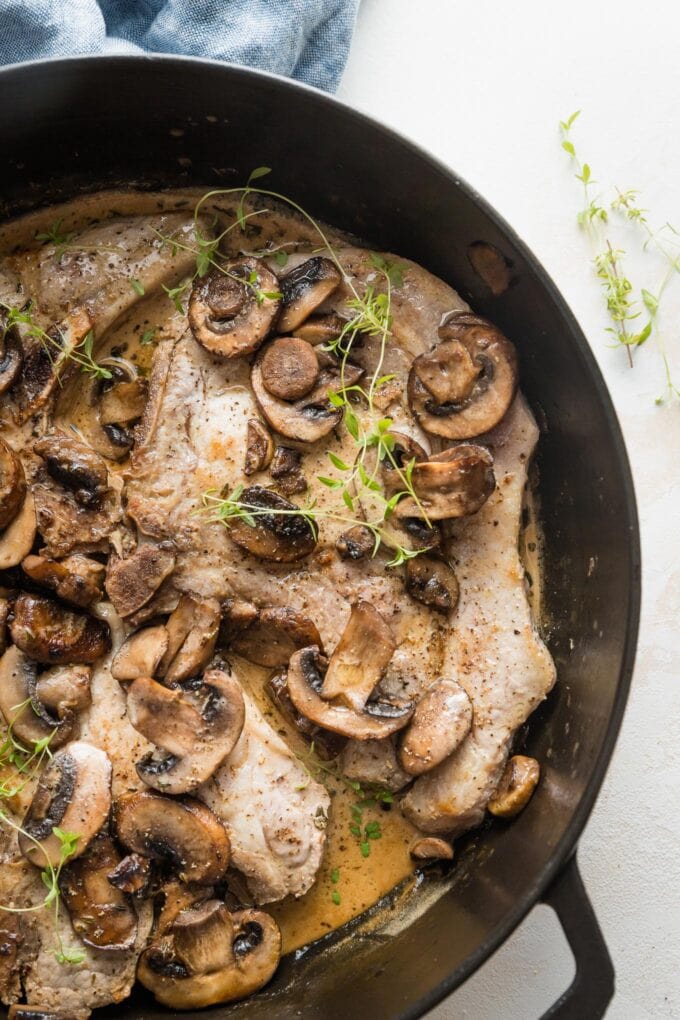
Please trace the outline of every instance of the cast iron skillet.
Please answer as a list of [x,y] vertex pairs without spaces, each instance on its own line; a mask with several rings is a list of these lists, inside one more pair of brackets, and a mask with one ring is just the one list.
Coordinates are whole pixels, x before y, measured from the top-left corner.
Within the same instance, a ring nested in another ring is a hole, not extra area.
[[[556,909],[577,961],[575,982],[545,1016],[579,1018],[601,1017],[613,993],[614,970],[576,867],[574,853],[611,755],[626,701],[638,629],[640,563],[635,499],[624,445],[606,388],[578,325],[542,267],[503,220],[455,174],[404,139],[322,93],[270,75],[198,60],[158,57],[98,57],[36,63],[0,70],[0,213],[2,217],[109,184],[226,186],[243,183],[253,167],[273,166],[272,185],[327,221],[419,262],[457,288],[477,311],[492,318],[516,343],[520,352],[522,385],[543,428],[537,459],[546,543],[545,582],[549,645],[558,667],[559,683],[528,729],[525,747],[543,763],[543,780],[528,808],[511,825],[495,824],[465,842],[443,896],[391,936],[356,925],[298,959],[284,961],[270,989],[238,1006],[210,1011],[214,1017],[343,1020],[347,1017],[417,1018],[459,985],[499,946],[537,901],[544,900]],[[512,265],[513,284],[496,298],[471,267],[467,248],[478,240],[494,244]],[[141,992],[129,1002],[106,1012],[121,1019],[150,1020],[168,1015]]]

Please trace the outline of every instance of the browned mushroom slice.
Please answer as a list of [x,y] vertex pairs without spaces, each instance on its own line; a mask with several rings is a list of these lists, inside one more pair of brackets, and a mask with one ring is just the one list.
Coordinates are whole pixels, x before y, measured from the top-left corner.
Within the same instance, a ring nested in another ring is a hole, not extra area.
[[69,663],[92,663],[111,649],[110,629],[106,622],[88,615],[66,608],[47,596],[24,593],[15,601],[14,618],[10,624],[10,632],[15,645],[36,661],[47,665]]
[[409,403],[420,424],[427,432],[452,440],[470,439],[489,431],[497,425],[510,407],[517,388],[517,359],[514,347],[492,323],[467,312],[455,312],[450,314],[438,330],[442,343],[414,360],[409,376],[408,389]]
[[325,344],[338,338],[347,324],[347,320],[334,313],[312,316],[296,328],[296,336],[314,346]]
[[53,831],[55,827],[78,836],[71,859],[80,857],[100,830],[108,816],[111,805],[111,764],[105,752],[84,742],[69,743],[53,756],[43,772],[31,804],[22,824],[22,831],[19,836],[19,847],[24,856],[40,869],[48,864],[55,868],[59,866],[63,844]]
[[108,874],[120,864],[121,856],[109,835],[101,834],[90,844],[85,853],[76,860],[68,863],[61,873],[59,885],[61,894],[75,932],[84,943],[100,950],[118,951],[128,949],[134,945],[137,932],[137,921],[135,912],[124,894],[109,881]]
[[399,753],[400,764],[409,775],[420,775],[431,770],[456,750],[470,731],[473,716],[472,705],[466,691],[453,680],[442,679],[430,688],[417,704],[411,722],[403,737]]
[[223,879],[230,860],[230,842],[224,826],[205,805],[190,797],[177,799],[145,791],[125,795],[118,801],[115,818],[118,839],[127,848],[146,857],[167,862],[183,881],[190,881],[202,885],[211,885]]
[[251,372],[251,383],[255,397],[264,417],[272,428],[283,436],[303,442],[312,443],[326,436],[341,422],[343,410],[332,405],[328,397],[329,392],[336,391],[342,387],[354,385],[363,376],[363,370],[354,364],[347,363],[341,380],[340,364],[334,362],[321,368],[316,384],[307,394],[296,400],[290,401],[282,399],[269,392],[264,383],[262,372],[262,364],[269,348],[267,344],[258,355]]
[[271,476],[277,483],[278,489],[285,495],[291,495],[306,491],[308,487],[306,479],[302,473],[301,468],[302,455],[299,450],[284,446],[277,446],[274,455],[270,469]]
[[290,401],[298,399],[309,393],[315,387],[319,374],[319,364],[314,347],[305,341],[296,337],[281,337],[268,344],[262,358],[261,369],[263,385],[269,393],[281,399]]
[[163,882],[158,894],[158,903],[160,908],[154,929],[158,935],[164,935],[169,932],[178,916],[185,910],[199,905],[212,897],[212,887],[192,882],[184,882],[171,878]]
[[429,520],[436,521],[466,516],[477,512],[493,492],[495,485],[492,456],[486,448],[472,444],[462,444],[431,456],[428,460],[414,464],[412,475],[412,483],[420,505],[411,497],[406,497],[397,504],[395,514],[398,518],[427,516]]
[[234,639],[252,623],[257,620],[259,611],[253,603],[235,599],[225,599],[221,605],[222,618],[218,638],[219,647],[228,647]]
[[406,562],[405,573],[405,589],[411,597],[432,609],[443,614],[448,614],[457,607],[459,596],[459,585],[455,574],[451,567],[445,562],[426,555],[421,555]]
[[26,492],[26,482],[23,467],[21,461],[15,452],[0,438],[0,530],[5,529],[16,517],[24,500]]
[[0,598],[0,655],[4,654],[7,647],[7,625],[10,605],[7,598]]
[[369,602],[360,600],[352,606],[350,618],[330,659],[324,682],[320,691],[321,697],[327,700],[338,699],[340,703],[356,711],[362,711],[375,687],[379,682],[396,649],[396,643],[388,625],[378,610]]
[[0,535],[0,570],[8,569],[19,564],[30,551],[36,538],[37,528],[35,505],[32,493],[27,492],[19,512]]
[[136,853],[131,853],[116,862],[112,870],[107,873],[108,882],[117,889],[126,894],[142,898],[147,893],[151,878],[151,863],[149,859]]
[[497,817],[508,818],[515,817],[526,806],[534,792],[540,777],[540,766],[536,759],[522,755],[515,755],[510,758],[506,765],[497,788],[487,805],[489,812]]
[[398,704],[384,700],[369,701],[360,712],[342,705],[335,705],[321,697],[321,688],[323,683],[322,666],[318,649],[313,646],[297,652],[291,657],[288,672],[288,691],[292,702],[299,712],[323,728],[357,740],[379,739],[389,736],[407,725],[413,713],[412,704]]
[[286,665],[294,651],[310,645],[321,646],[321,638],[313,621],[289,607],[265,607],[258,614],[256,619],[233,637],[230,643],[234,652],[261,666],[271,668]]
[[[48,403],[58,383],[70,366],[69,358],[74,349],[85,341],[94,324],[91,316],[84,308],[76,307],[70,311],[59,324],[49,327],[44,336],[34,337],[27,327],[22,334],[23,357],[21,373],[16,387],[19,407],[16,417],[20,424],[26,421]],[[49,342],[44,338],[49,336]]]
[[266,337],[273,325],[281,304],[278,281],[261,260],[251,257],[244,257],[227,263],[221,270],[215,269],[195,283],[191,293],[188,308],[189,323],[196,341],[212,353],[227,359],[246,355],[257,349]]
[[118,382],[103,392],[100,403],[99,412],[99,420],[102,426],[117,425],[124,426],[136,421],[142,417],[146,404],[148,393],[148,385],[145,379],[138,377],[131,380]]
[[8,329],[6,313],[0,307],[0,395],[6,392],[14,383],[19,375],[22,363],[22,357],[19,343],[13,328]]
[[166,578],[172,573],[176,560],[175,552],[168,543],[158,545],[150,543],[141,544],[130,556],[123,559],[116,556],[111,556],[108,563],[105,587],[110,599],[119,615],[125,617],[132,615],[150,600]]
[[295,562],[307,556],[314,550],[317,540],[312,526],[300,508],[272,490],[259,486],[253,486],[243,490],[240,497],[241,504],[253,523],[241,517],[229,519],[228,534],[234,542],[258,558],[278,562]]
[[[363,469],[370,478],[378,482],[380,489],[375,491],[369,486],[362,486],[356,493],[365,519],[381,519],[384,513],[384,500],[405,492],[408,484],[406,474],[412,462],[424,461],[428,455],[422,446],[409,435],[392,430],[388,434],[393,441],[393,449],[384,455],[378,466],[377,461],[377,449],[373,447],[359,455]],[[437,526],[419,519],[420,514],[415,515],[411,513],[413,501],[408,502],[403,495],[399,504],[405,504],[405,511],[399,515],[392,513],[381,529],[381,544],[388,548],[405,548],[410,551],[435,548],[441,543],[441,535]]]
[[40,674],[36,681],[34,699],[60,719],[68,711],[81,712],[91,704],[91,685],[92,667],[80,664],[70,664],[51,667]]
[[283,297],[283,306],[277,327],[281,333],[293,332],[334,292],[341,282],[341,274],[337,267],[330,259],[320,256],[314,256],[296,267],[280,279],[280,286]]
[[137,974],[139,981],[154,994],[158,1002],[173,1009],[201,1009],[209,1006],[243,999],[265,985],[275,973],[281,954],[281,936],[278,926],[271,916],[261,911],[249,909],[230,915],[223,902],[209,900],[199,906],[182,912],[177,918],[169,934],[150,946],[141,956]]
[[53,590],[58,597],[72,604],[82,608],[89,606],[92,602],[100,600],[103,594],[103,583],[106,570],[105,566],[97,561],[81,554],[74,554],[58,560],[42,555],[28,555],[21,563],[22,570],[35,582]]
[[92,508],[101,504],[102,499],[108,488],[108,475],[106,465],[102,457],[75,437],[56,428],[34,443],[34,452],[44,460],[48,474],[67,489],[72,490],[77,503],[86,508]]
[[341,559],[356,561],[373,554],[376,544],[374,533],[367,527],[362,525],[356,525],[341,534],[336,542],[336,548]]
[[417,839],[410,847],[410,856],[416,860],[452,860],[454,856],[453,848],[446,840],[437,837],[425,836]]
[[142,677],[151,677],[155,676],[160,663],[168,647],[168,633],[165,626],[161,625],[141,629],[127,639],[113,658],[111,669],[111,673],[114,679],[121,681],[130,681]]
[[188,681],[180,687],[170,689],[147,677],[136,679],[128,690],[127,709],[130,724],[165,754],[149,754],[136,765],[140,778],[149,786],[162,792],[177,794],[191,792],[212,776],[228,757],[239,738],[245,721],[245,704],[240,686],[234,678],[221,670],[209,670],[200,682]]
[[198,675],[212,658],[219,630],[221,615],[221,606],[215,598],[204,598],[186,594],[181,597],[176,608],[167,621],[168,646],[158,668],[160,675],[164,676],[167,684],[173,684]]
[[246,451],[244,473],[248,476],[265,469],[271,461],[274,451],[274,444],[271,436],[265,425],[258,419],[249,419],[247,423],[246,444]]
[[314,745],[314,753],[323,760],[332,760],[338,757],[347,743],[347,737],[323,729],[300,713],[293,703],[288,692],[287,671],[283,670],[270,678],[265,685],[265,691],[286,722],[297,730],[307,742]]
[[51,706],[41,702],[37,689],[37,670],[35,662],[30,659],[16,646],[10,646],[0,660],[0,709],[7,725],[11,725],[17,740],[29,745],[49,737],[52,750],[62,745],[75,736],[76,720],[73,705],[63,705],[56,717],[50,713]]

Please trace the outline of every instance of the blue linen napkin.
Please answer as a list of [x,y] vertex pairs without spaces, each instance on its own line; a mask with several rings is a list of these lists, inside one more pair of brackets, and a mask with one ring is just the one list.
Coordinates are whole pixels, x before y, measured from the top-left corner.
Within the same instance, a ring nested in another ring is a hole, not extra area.
[[0,0],[0,65],[45,57],[81,54],[150,52],[194,55],[248,65],[282,74],[330,91],[336,89],[347,58],[359,0]]

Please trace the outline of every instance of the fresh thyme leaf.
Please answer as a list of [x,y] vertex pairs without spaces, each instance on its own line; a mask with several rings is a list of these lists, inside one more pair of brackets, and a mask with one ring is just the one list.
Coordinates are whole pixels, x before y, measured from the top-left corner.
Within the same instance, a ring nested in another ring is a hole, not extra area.
[[649,291],[644,288],[641,289],[641,294],[643,302],[652,315],[655,315],[659,307],[659,300]]
[[361,841],[360,844],[360,849],[361,855],[365,858],[370,857],[371,849],[369,841]]
[[157,329],[155,326],[144,331],[141,336],[140,341],[140,345],[145,346],[151,344],[155,339],[157,333]]
[[340,872],[337,867],[331,870],[330,877],[331,883],[338,884],[340,876]]
[[288,254],[285,250],[281,249],[276,252],[274,257],[276,262],[279,267],[285,267],[287,263],[289,258]]
[[130,282],[133,289],[139,296],[144,296],[145,292],[145,289],[142,283],[137,278],[132,278]]
[[191,288],[191,281],[187,280],[173,288],[163,285],[163,289],[173,304],[175,308],[180,314],[184,314],[185,310],[183,303],[183,298],[188,288]]
[[340,894],[338,890],[333,890],[331,896],[332,902],[336,905],[341,905],[341,898]]

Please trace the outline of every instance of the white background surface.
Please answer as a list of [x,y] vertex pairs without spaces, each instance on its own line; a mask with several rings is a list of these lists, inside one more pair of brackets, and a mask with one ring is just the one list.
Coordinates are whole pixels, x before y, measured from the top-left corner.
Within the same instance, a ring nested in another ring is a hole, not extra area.
[[[668,219],[680,228],[680,9],[675,1],[644,3],[627,0],[574,0],[559,6],[543,0],[472,0],[362,0],[357,32],[339,97],[410,136],[459,172],[499,210],[539,257],[572,307],[600,363],[621,420],[633,467],[641,519],[644,567],[642,627],[632,694],[608,778],[580,844],[579,863],[617,969],[617,989],[607,1020],[680,1017],[680,838],[678,796],[680,789],[680,678],[676,639],[680,626],[680,405],[656,407],[653,400],[663,387],[661,359],[651,342],[637,353],[635,369],[628,369],[624,350],[609,350],[601,295],[589,261],[590,248],[574,222],[581,196],[558,139],[557,122],[580,107],[583,112],[573,135],[599,182],[639,188],[654,223]],[[550,909],[538,909],[484,968],[430,1016],[432,1020],[534,1020],[570,981],[574,963]],[[680,382],[680,277],[662,315],[664,331]],[[661,266],[639,255],[626,260],[632,282],[653,289]],[[634,233],[625,242],[632,252]]]

